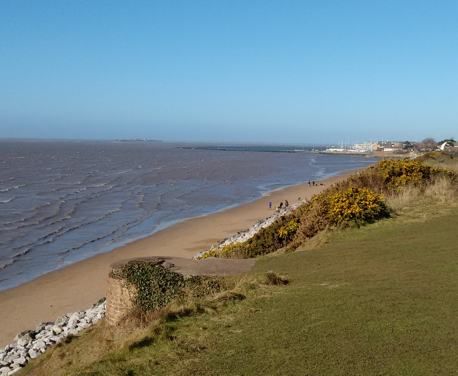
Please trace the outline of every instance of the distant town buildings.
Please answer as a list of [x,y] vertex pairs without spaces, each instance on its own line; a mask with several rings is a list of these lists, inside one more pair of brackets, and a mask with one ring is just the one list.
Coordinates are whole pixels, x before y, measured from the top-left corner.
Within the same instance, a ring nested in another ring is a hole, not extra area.
[[420,142],[406,141],[395,141],[389,140],[374,142],[369,142],[347,145],[341,144],[340,147],[336,146],[330,147],[325,150],[324,153],[357,154],[378,154],[382,153],[393,154],[402,154],[420,152],[425,152],[439,150],[445,151],[450,150],[456,150],[458,146],[457,142],[453,139],[448,139],[437,142],[431,138],[427,138]]

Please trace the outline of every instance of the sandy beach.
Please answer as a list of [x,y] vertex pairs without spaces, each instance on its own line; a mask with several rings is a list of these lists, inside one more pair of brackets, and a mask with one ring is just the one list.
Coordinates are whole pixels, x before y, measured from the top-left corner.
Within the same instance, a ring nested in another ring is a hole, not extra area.
[[324,185],[310,186],[306,183],[293,186],[272,192],[255,201],[209,215],[190,219],[172,226],[143,239],[133,242],[107,253],[101,254],[44,275],[32,281],[0,293],[0,347],[11,342],[16,334],[24,330],[31,329],[41,322],[51,321],[66,313],[85,309],[105,295],[107,275],[111,264],[127,258],[158,255],[191,258],[214,243],[251,226],[257,221],[271,215],[274,209],[268,209],[268,202],[272,200],[274,208],[281,201],[286,199],[291,203],[296,202],[299,197],[307,199],[335,182],[348,176],[351,172],[321,181]]

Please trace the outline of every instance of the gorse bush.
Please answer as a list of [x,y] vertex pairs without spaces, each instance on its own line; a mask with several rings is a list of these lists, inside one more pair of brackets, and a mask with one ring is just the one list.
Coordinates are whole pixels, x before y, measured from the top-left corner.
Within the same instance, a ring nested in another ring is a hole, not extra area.
[[287,241],[292,239],[296,232],[299,226],[299,222],[295,219],[291,219],[291,220],[277,230],[277,234],[280,239],[283,239]]
[[406,186],[411,185],[419,186],[420,185],[425,185],[431,182],[434,177],[445,172],[444,170],[432,167],[422,163],[422,162],[415,160],[385,160],[378,163],[377,168],[380,172],[383,178],[384,187],[389,190],[398,190]]
[[338,192],[328,195],[329,204],[328,213],[328,218],[330,223],[336,225],[347,225],[354,223],[358,225],[366,223],[370,223],[376,220],[390,216],[389,215],[389,211],[383,200],[382,196],[366,188],[350,188],[342,192]]
[[248,258],[271,253],[283,248],[295,248],[305,240],[314,236],[319,232],[329,227],[345,227],[353,225],[360,225],[390,216],[389,211],[380,195],[366,188],[349,188],[342,191],[333,187],[313,197],[311,201],[303,205],[290,214],[279,219],[270,226],[261,230],[252,238],[242,243],[234,243],[218,249],[213,249],[205,253],[203,257]]
[[390,213],[381,195],[366,188],[348,188],[338,185],[328,189],[312,198],[311,202],[304,205],[298,209],[298,213],[300,225],[296,234],[290,245],[295,248],[308,239],[313,237],[325,229],[338,227],[342,228],[355,225],[358,226],[373,222],[380,219],[389,217]]
[[302,205],[290,214],[276,220],[271,226],[262,229],[252,238],[242,243],[234,243],[220,248],[212,249],[204,253],[203,257],[247,258],[267,254],[282,249],[295,249],[308,239],[312,238],[321,231],[331,228],[341,228],[355,225],[359,226],[379,220],[390,216],[390,210],[384,201],[383,194],[398,195],[408,187],[419,188],[422,192],[433,182],[443,178],[454,184],[457,180],[456,174],[447,170],[430,166],[416,160],[383,160],[377,164],[347,178],[313,197],[310,202]]
[[448,170],[441,168],[437,168],[423,163],[419,160],[384,160],[379,162],[374,166],[368,168],[350,177],[344,181],[337,184],[336,187],[340,189],[352,188],[367,188],[379,193],[385,193],[390,194],[399,192],[405,188],[413,186],[423,188],[429,184],[435,179],[442,177],[446,177],[447,179],[456,180],[456,174]]

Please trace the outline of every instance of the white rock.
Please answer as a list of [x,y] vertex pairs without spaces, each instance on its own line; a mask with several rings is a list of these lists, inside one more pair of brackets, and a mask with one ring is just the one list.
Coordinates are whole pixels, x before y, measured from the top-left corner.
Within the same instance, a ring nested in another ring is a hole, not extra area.
[[34,342],[32,347],[34,350],[38,350],[41,351],[41,350],[46,348],[46,344],[43,340],[39,340]]
[[76,335],[81,331],[89,327],[104,317],[106,310],[106,298],[100,300],[90,308],[85,311],[76,312],[63,315],[54,322],[45,322],[38,325],[35,331],[30,330],[19,333],[15,338],[14,343],[8,345],[2,350],[0,350],[0,376],[4,376],[9,375],[18,371],[26,364],[29,359],[34,359],[41,353],[45,352],[48,347],[60,342],[69,335]]
[[56,344],[61,342],[64,337],[62,336],[54,336],[49,339]]
[[21,347],[25,347],[26,346],[32,341],[32,337],[28,334],[25,335],[20,337],[19,337],[17,341],[17,345]]
[[9,353],[7,357],[6,356],[4,360],[8,365],[13,363],[14,359],[17,357],[16,354],[11,352],[12,353]]
[[79,321],[80,320],[80,316],[78,312],[72,314],[69,319],[67,323],[67,326],[71,328],[76,326],[76,325]]
[[67,321],[68,322],[69,317],[67,314],[60,317],[55,321],[55,325],[60,327],[66,325]]
[[88,323],[80,323],[77,328],[78,332],[83,330],[86,329],[92,325]]
[[24,366],[25,365],[27,361],[25,357],[21,356],[20,357],[15,359],[15,360],[12,362],[21,366]]
[[21,357],[25,357],[27,354],[27,350],[24,348],[20,349],[17,349],[15,353],[15,357],[17,358]]
[[42,340],[45,342],[46,346],[47,347],[53,344],[53,343],[50,339],[50,337],[47,337]]
[[54,334],[52,330],[48,331],[46,331],[43,337],[44,338],[48,338],[53,336]]
[[34,359],[39,355],[38,352],[33,349],[30,349],[28,352],[29,357],[32,359]]
[[76,329],[70,329],[68,332],[69,335],[71,336],[75,336],[80,332]]

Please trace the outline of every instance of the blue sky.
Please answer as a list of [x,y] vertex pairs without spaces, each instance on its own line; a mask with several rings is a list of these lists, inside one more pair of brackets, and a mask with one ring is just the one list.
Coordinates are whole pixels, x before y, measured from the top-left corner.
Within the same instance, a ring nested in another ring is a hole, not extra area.
[[95,0],[45,1],[2,0],[0,4],[0,137],[105,138],[155,138],[174,141],[281,142],[302,143],[362,141],[372,139],[421,139],[425,137],[458,137],[458,1],[286,1],[215,0],[211,1],[101,1]]

